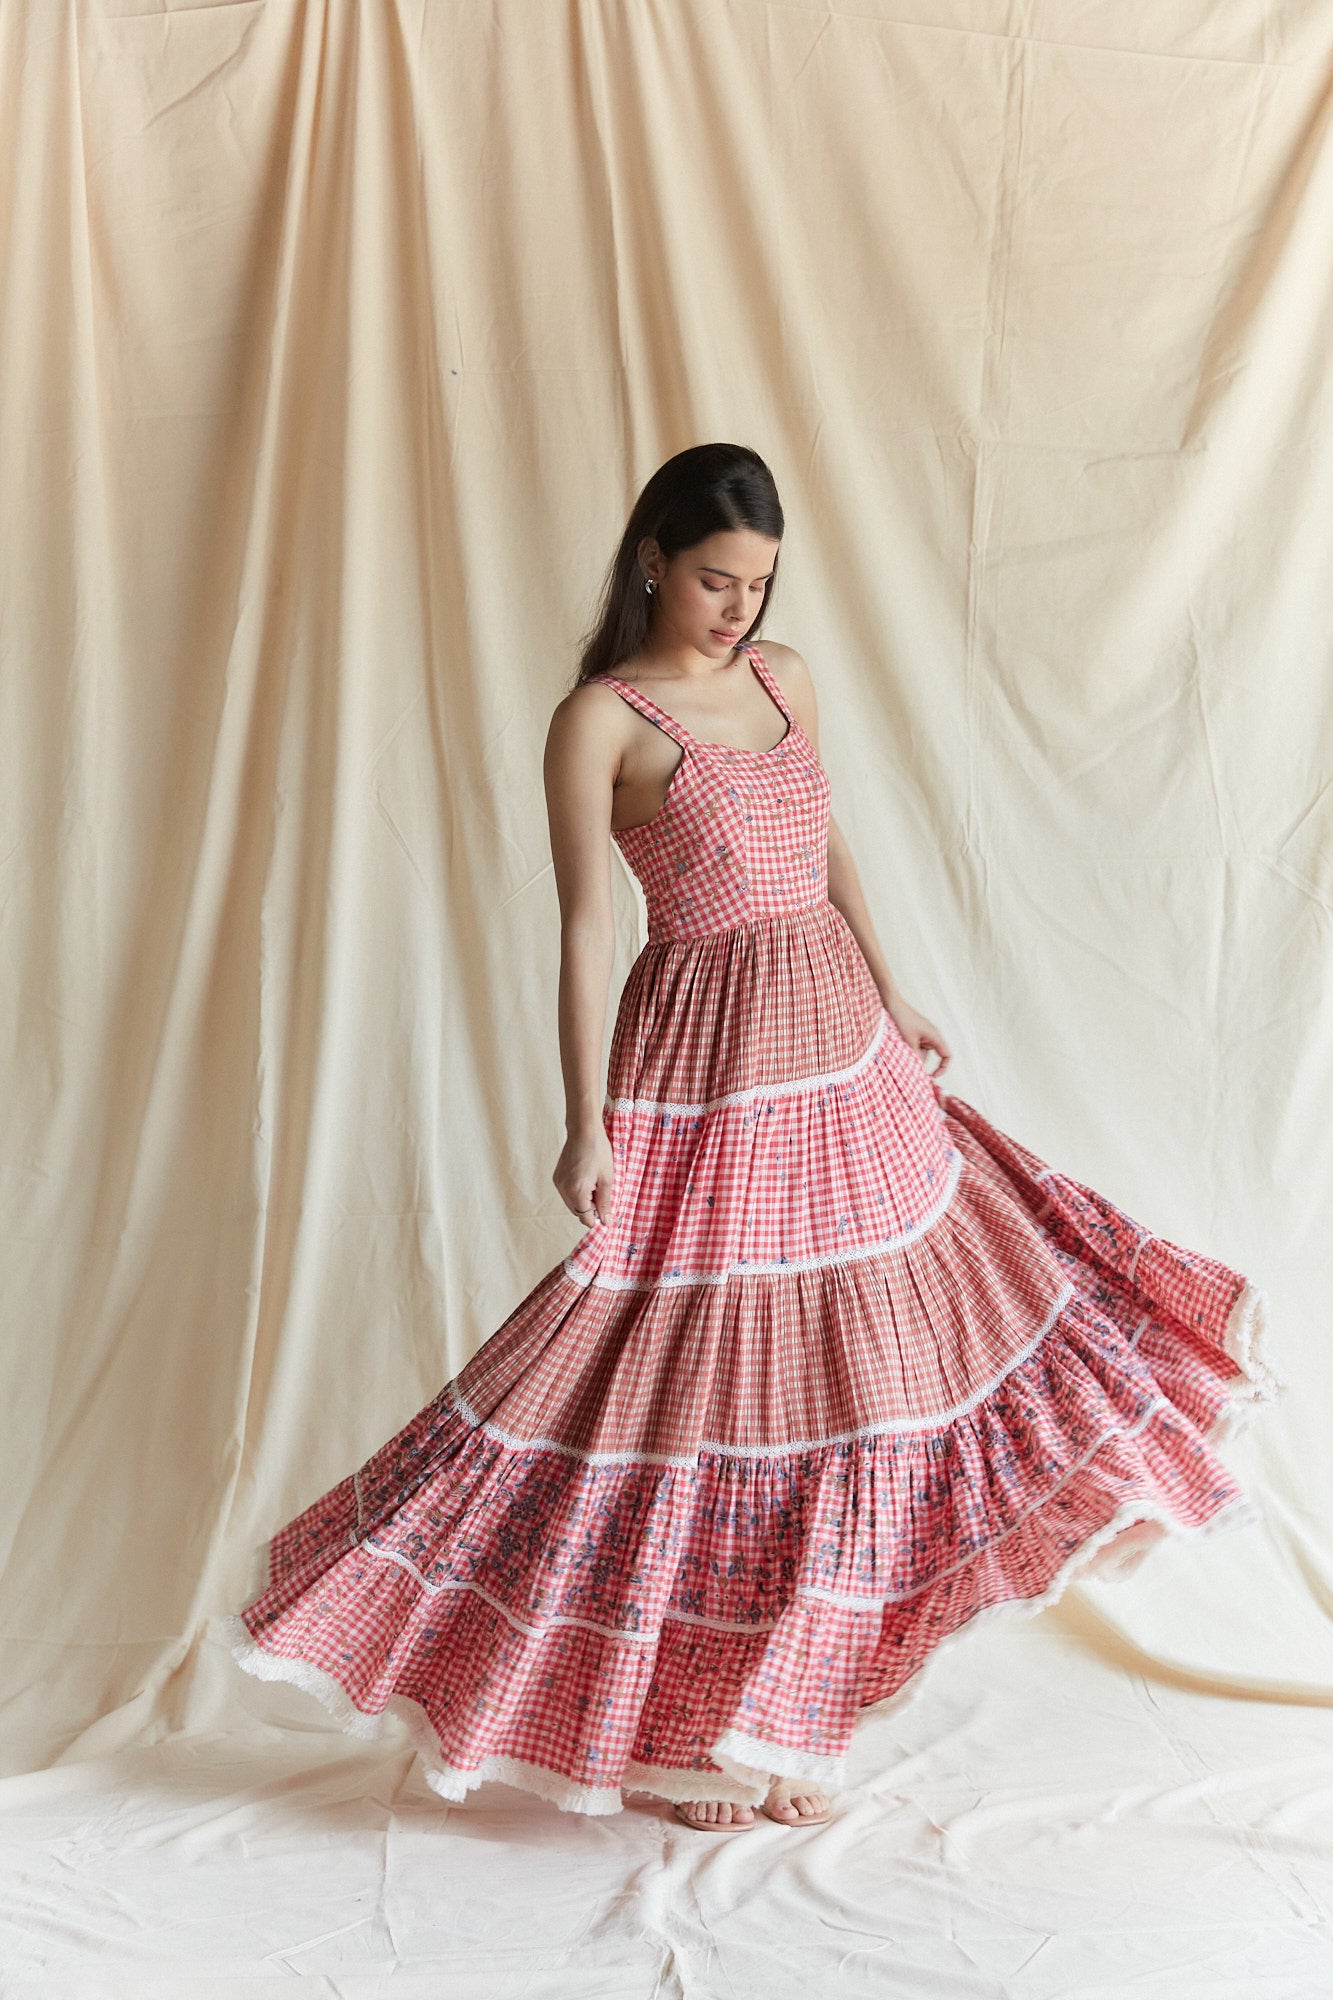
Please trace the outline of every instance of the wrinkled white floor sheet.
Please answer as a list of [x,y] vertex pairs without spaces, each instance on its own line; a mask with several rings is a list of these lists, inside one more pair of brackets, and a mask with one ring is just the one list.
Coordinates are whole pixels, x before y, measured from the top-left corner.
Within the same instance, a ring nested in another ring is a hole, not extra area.
[[795,1834],[767,1823],[735,1836],[695,1835],[647,1800],[612,1818],[579,1818],[497,1785],[452,1808],[430,1793],[396,1724],[379,1744],[350,1743],[295,1689],[240,1681],[235,1732],[163,1742],[0,1782],[0,2000],[228,2000],[298,1979],[302,1993],[348,2000],[764,2000],[786,1995],[942,2000],[1325,2000],[1333,1995],[1333,1711],[1321,1706],[1220,1697],[1126,1672],[1077,1627],[1077,1608],[982,1634],[937,1663],[917,1700],[896,1715],[866,1719],[855,1741],[855,1777],[828,1827]]

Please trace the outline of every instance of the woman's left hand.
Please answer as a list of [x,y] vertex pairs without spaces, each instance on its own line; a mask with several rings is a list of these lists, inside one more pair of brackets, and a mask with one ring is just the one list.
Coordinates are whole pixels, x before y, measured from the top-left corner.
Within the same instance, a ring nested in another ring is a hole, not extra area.
[[924,1016],[899,997],[883,1003],[905,1039],[925,1065],[925,1050],[934,1048],[939,1059],[935,1067],[926,1069],[926,1074],[933,1080],[939,1077],[951,1059],[952,1052],[940,1031]]

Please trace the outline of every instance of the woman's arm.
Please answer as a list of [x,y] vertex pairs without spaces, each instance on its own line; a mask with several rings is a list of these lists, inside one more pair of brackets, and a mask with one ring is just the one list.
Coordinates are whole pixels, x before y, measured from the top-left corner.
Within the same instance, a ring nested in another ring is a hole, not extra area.
[[556,706],[548,731],[543,767],[554,874],[560,910],[561,950],[558,991],[558,1036],[566,1105],[566,1141],[552,1178],[566,1204],[587,1224],[610,1215],[614,1159],[603,1121],[602,1053],[615,942],[611,894],[610,830],[612,794],[621,755],[612,717],[604,703],[618,700],[614,695],[589,699],[576,689]]
[[[924,1050],[934,1048],[940,1060],[929,1074],[937,1077],[951,1058],[951,1051],[937,1028],[905,1000],[888,965],[871,920],[856,865],[842,831],[830,813],[828,836],[827,871],[829,900],[840,910],[854,935],[889,1014],[924,1064]],[[818,711],[812,679],[803,657],[792,648],[765,641],[761,649],[778,677],[787,700],[818,755]]]

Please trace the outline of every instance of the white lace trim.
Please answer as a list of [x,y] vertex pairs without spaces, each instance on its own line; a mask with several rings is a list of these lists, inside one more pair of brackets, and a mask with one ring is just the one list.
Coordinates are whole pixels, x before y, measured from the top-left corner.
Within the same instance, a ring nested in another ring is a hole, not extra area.
[[825,1755],[797,1750],[731,1729],[725,1732],[712,1747],[712,1757],[723,1769],[740,1782],[766,1785],[774,1778],[805,1778],[831,1790],[840,1785],[844,1776],[845,1755]]
[[308,1662],[268,1653],[255,1642],[241,1618],[231,1616],[211,1621],[210,1630],[228,1649],[239,1666],[260,1680],[290,1683],[317,1698],[345,1733],[360,1740],[379,1740],[386,1715],[404,1725],[422,1759],[428,1785],[440,1796],[457,1803],[478,1786],[493,1779],[534,1793],[569,1811],[601,1816],[619,1811],[623,1803],[620,1785],[599,1787],[581,1786],[550,1768],[510,1757],[492,1757],[473,1769],[454,1768],[444,1760],[439,1739],[424,1707],[409,1696],[391,1695],[382,1713],[360,1711],[336,1678]]
[[770,1630],[777,1624],[777,1619],[729,1620],[696,1613],[687,1613],[673,1610],[663,1613],[663,1621],[725,1632]]
[[601,1817],[621,1811],[624,1802],[621,1786],[606,1787],[580,1786],[550,1768],[516,1758],[494,1755],[472,1770],[462,1770],[440,1764],[424,1766],[427,1783],[441,1797],[453,1803],[461,1803],[469,1793],[485,1782],[498,1782],[533,1793],[566,1811]]
[[824,1086],[853,1079],[872,1062],[889,1029],[888,1010],[882,1010],[876,1028],[864,1051],[849,1066],[771,1083],[746,1087],[695,1103],[673,1100],[654,1100],[624,1096],[604,1098],[604,1109],[681,1116],[693,1116],[707,1113],[728,1105],[755,1102],[811,1092]]
[[753,1779],[738,1778],[724,1772],[710,1772],[692,1768],[652,1766],[629,1762],[621,1782],[624,1792],[641,1792],[673,1802],[709,1800],[756,1806],[762,1803],[769,1787],[769,1780],[763,1772]]
[[[573,1615],[553,1614],[539,1624],[523,1620],[492,1593],[469,1579],[430,1580],[407,1556],[366,1539],[360,1547],[367,1554],[404,1569],[430,1594],[454,1593],[474,1595],[489,1604],[514,1629],[526,1636],[540,1638],[547,1632],[562,1627],[578,1627],[618,1641],[656,1646],[661,1638],[659,1629],[635,1630]],[[661,1614],[660,1624],[678,1623],[726,1632],[766,1631],[776,1626],[778,1619],[730,1620],[667,1610]],[[796,1598],[807,1594],[797,1590]]]
[[942,1216],[953,1198],[964,1162],[960,1150],[950,1144],[946,1154],[949,1164],[943,1191],[923,1217],[906,1230],[848,1250],[800,1258],[744,1259],[716,1271],[674,1269],[651,1280],[586,1273],[576,1266],[577,1250],[563,1261],[564,1272],[579,1285],[614,1290],[650,1291],[703,1284],[724,1284],[734,1277],[778,1275],[840,1266],[864,1260],[905,1246],[925,1234]]
[[1239,1382],[1227,1385],[1231,1400],[1210,1432],[1210,1437],[1231,1437],[1247,1427],[1259,1409],[1287,1394],[1290,1384],[1278,1371],[1272,1359],[1269,1342],[1269,1300],[1266,1291],[1247,1279],[1230,1308],[1223,1336],[1224,1350],[1241,1370]]
[[449,1383],[445,1392],[467,1424],[510,1449],[543,1449],[590,1464],[659,1464],[694,1469],[700,1455],[749,1461],[788,1457],[794,1454],[864,1440],[883,1435],[923,1433],[943,1429],[978,1406],[1033,1353],[1052,1330],[1073,1293],[1073,1285],[1066,1280],[1038,1329],[995,1375],[960,1402],[941,1411],[909,1417],[888,1419],[827,1436],[798,1438],[760,1445],[742,1445],[702,1439],[694,1452],[675,1454],[608,1452],[586,1452],[544,1436],[521,1438],[477,1416],[454,1383]]
[[402,1568],[430,1593],[462,1593],[476,1596],[491,1606],[515,1629],[526,1636],[539,1637],[556,1628],[571,1627],[589,1630],[618,1640],[655,1646],[659,1636],[657,1632],[622,1628],[574,1615],[553,1614],[538,1624],[523,1620],[492,1593],[473,1581],[462,1579],[431,1580],[406,1554],[387,1548],[367,1538],[359,1544],[364,1552]]
[[[588,1452],[544,1436],[523,1438],[481,1418],[474,1412],[455,1383],[451,1381],[444,1393],[470,1427],[509,1449],[550,1451],[562,1456],[592,1465],[643,1464],[693,1469],[697,1467],[699,1452],[679,1453],[650,1453]],[[699,1450],[712,1449],[701,1444]]]

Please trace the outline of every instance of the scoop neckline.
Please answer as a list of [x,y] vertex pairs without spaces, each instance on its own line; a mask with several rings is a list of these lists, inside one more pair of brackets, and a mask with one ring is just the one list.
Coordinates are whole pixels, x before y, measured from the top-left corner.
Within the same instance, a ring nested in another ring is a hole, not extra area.
[[789,714],[774,698],[755,664],[755,649],[747,644],[742,649],[746,655],[753,675],[760,683],[775,709],[784,716],[787,726],[778,743],[763,750],[752,750],[737,746],[700,739],[649,694],[614,674],[601,675],[601,680],[616,682],[646,700],[673,724],[688,739],[681,749],[717,749],[733,756],[750,757],[770,757],[783,749],[799,726],[795,717]]

